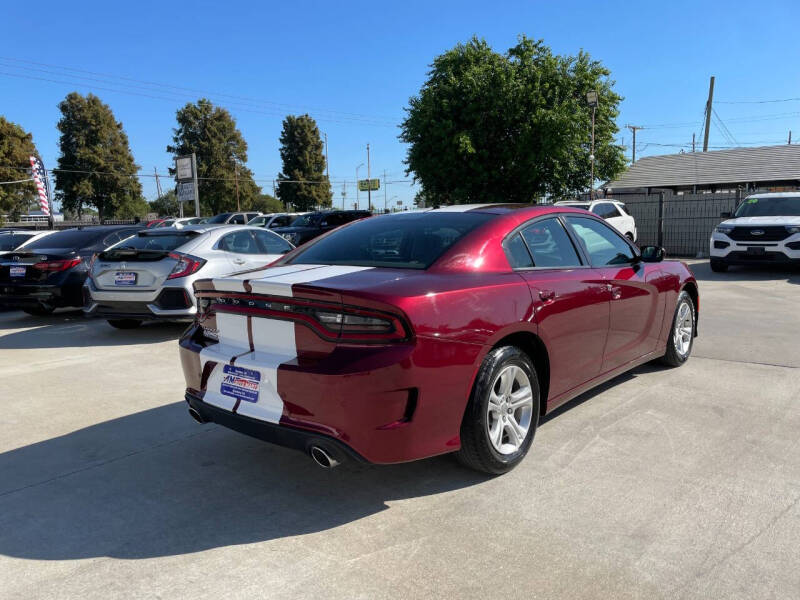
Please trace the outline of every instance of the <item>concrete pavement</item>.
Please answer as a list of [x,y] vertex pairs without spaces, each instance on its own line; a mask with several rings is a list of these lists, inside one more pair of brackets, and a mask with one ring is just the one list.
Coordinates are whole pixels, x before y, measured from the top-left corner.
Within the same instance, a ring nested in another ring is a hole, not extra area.
[[442,598],[797,598],[800,594],[800,310],[800,273],[733,270],[712,275],[706,262],[695,262],[701,293],[700,334],[690,363],[676,370],[648,364],[570,403],[545,420],[523,465],[503,477],[487,478],[463,469],[448,457],[389,467],[350,467],[324,472],[303,456],[211,425],[199,426],[186,415],[176,343],[181,325],[151,325],[136,331],[116,331],[101,321],[85,321],[77,312],[36,319],[19,312],[0,313],[0,598]]

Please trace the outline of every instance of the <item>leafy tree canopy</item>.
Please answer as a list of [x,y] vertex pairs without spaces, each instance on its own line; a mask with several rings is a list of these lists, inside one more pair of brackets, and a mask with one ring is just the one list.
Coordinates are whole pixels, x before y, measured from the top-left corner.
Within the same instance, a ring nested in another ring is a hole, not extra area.
[[237,183],[239,201],[242,208],[259,196],[260,191],[253,179],[252,172],[245,166],[247,161],[247,144],[229,112],[223,108],[216,107],[207,99],[201,99],[194,103],[188,103],[176,113],[178,128],[173,129],[173,144],[167,146],[167,151],[177,157],[196,153],[201,214],[215,214],[237,210]]
[[282,202],[291,204],[295,210],[302,211],[311,210],[318,206],[323,207],[331,207],[332,197],[330,183],[325,174],[326,164],[319,130],[314,119],[307,114],[299,116],[288,115],[284,120],[280,141],[281,145],[280,152],[283,166],[282,172],[278,174],[278,197]]
[[136,175],[138,168],[134,161],[122,123],[116,121],[110,107],[91,93],[84,97],[76,92],[71,92],[59,105],[62,116],[57,126],[60,132],[60,153],[55,179],[56,194],[65,210],[80,214],[85,206],[96,207],[100,219],[116,216],[127,217],[143,214],[147,207],[142,197],[141,186]]
[[[7,182],[23,180],[29,177],[30,156],[37,155],[31,134],[25,131],[18,125],[0,116],[0,181]],[[32,182],[26,182],[7,185],[0,185],[0,212],[12,215],[14,221],[19,214],[26,211],[27,203],[36,197],[36,188]]]
[[179,204],[175,190],[173,189],[164,193],[153,201],[149,202],[149,210],[161,216],[177,216],[179,213]]
[[263,213],[274,213],[285,212],[285,208],[282,202],[269,194],[262,193],[250,201],[247,205],[242,207],[245,210],[252,210],[259,211]]
[[595,178],[612,179],[625,166],[622,150],[614,144],[620,96],[614,92],[609,70],[582,50],[575,56],[556,56],[544,43],[521,36],[517,45],[502,54],[496,52],[483,40],[472,38],[437,57],[418,95],[410,99],[400,138],[409,145],[406,161],[409,173],[422,183],[424,200],[429,203],[512,202],[531,202],[544,196],[563,197],[585,190],[590,187],[591,121],[592,109],[587,105],[586,92],[595,90],[599,97],[595,129]]

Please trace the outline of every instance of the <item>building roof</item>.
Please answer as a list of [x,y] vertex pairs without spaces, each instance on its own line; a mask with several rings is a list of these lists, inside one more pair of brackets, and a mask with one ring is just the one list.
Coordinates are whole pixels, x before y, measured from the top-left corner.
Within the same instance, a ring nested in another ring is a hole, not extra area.
[[800,145],[782,145],[677,154],[644,157],[632,165],[616,180],[608,182],[602,187],[613,190],[636,188],[657,188],[703,186],[726,184],[800,180]]

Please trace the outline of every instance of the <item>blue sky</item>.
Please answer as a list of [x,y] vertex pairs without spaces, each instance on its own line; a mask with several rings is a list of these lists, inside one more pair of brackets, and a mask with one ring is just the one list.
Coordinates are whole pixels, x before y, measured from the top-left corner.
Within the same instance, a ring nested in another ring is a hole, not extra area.
[[[309,112],[329,136],[330,172],[337,205],[341,203],[342,183],[347,182],[347,203],[354,202],[355,167],[366,160],[366,144],[370,142],[373,178],[387,172],[389,198],[410,203],[415,191],[403,174],[405,149],[396,136],[408,98],[418,92],[433,57],[475,34],[486,39],[496,50],[505,51],[521,33],[542,39],[558,53],[573,54],[582,48],[609,67],[622,97],[619,138],[630,148],[631,138],[626,122],[647,127],[637,134],[637,156],[678,152],[679,146],[662,144],[688,144],[700,127],[710,75],[716,75],[715,108],[733,140],[712,125],[710,146],[783,142],[791,128],[800,142],[800,101],[737,104],[730,102],[800,98],[800,44],[796,41],[800,3],[790,1],[760,2],[567,2],[302,2],[275,3],[169,2],[38,2],[34,9],[23,3],[5,3],[3,10],[4,30],[0,49],[0,114],[30,130],[48,168],[56,165],[58,103],[69,91],[94,92],[111,106],[129,136],[135,158],[145,174],[165,173],[171,159],[166,152],[177,108],[205,94],[232,112],[249,145],[249,165],[262,189],[269,192],[280,167],[278,140],[283,115]],[[142,177],[146,197],[155,197],[154,179]],[[197,90],[185,91],[147,85],[144,81]],[[111,85],[99,73],[128,78]],[[372,202],[382,208],[383,189]]]

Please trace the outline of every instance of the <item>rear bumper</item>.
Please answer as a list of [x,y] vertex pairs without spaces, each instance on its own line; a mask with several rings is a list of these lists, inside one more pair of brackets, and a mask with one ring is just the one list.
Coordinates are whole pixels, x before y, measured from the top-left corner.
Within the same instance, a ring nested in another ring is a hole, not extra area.
[[11,307],[26,307],[46,304],[57,307],[74,306],[80,306],[80,287],[72,285],[61,286],[51,285],[21,284],[0,283],[0,305]]
[[83,288],[83,311],[86,317],[113,318],[124,318],[148,320],[192,320],[197,312],[192,295],[183,287],[166,287],[156,290],[140,292],[136,291],[103,291],[96,288],[91,280],[87,280]]
[[190,407],[194,408],[205,420],[273,444],[297,450],[309,454],[312,446],[319,446],[323,448],[340,463],[346,460],[364,463],[368,462],[350,447],[333,437],[288,426],[269,423],[241,415],[236,414],[207,403],[197,396],[187,392],[185,398]]
[[[282,406],[277,418],[256,419],[260,404],[221,402],[220,389],[221,374],[232,356],[217,351],[217,344],[205,345],[196,326],[191,326],[180,340],[180,355],[188,394],[216,411],[211,420],[234,429],[260,427],[259,432],[248,434],[282,445],[288,445],[274,439],[276,430],[299,431],[337,441],[367,462],[381,464],[411,461],[458,450],[460,446],[460,426],[476,369],[485,350],[483,346],[466,343],[454,343],[419,337],[414,343],[390,346],[348,347],[340,346],[318,358],[294,359],[281,364],[270,374],[265,370],[263,380],[274,386]],[[236,355],[235,365],[257,369],[258,361],[245,354]],[[271,387],[260,390],[263,396],[271,396]]]

